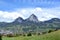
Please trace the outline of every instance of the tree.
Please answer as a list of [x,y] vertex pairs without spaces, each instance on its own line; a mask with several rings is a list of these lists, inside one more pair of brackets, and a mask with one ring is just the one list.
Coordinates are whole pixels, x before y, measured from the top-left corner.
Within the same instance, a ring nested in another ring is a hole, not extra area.
[[28,33],[27,36],[32,36],[32,34],[30,33]]
[[37,34],[40,35],[40,33]]
[[53,31],[53,30],[49,30],[48,33],[54,32]]
[[2,36],[0,34],[0,40],[2,40]]

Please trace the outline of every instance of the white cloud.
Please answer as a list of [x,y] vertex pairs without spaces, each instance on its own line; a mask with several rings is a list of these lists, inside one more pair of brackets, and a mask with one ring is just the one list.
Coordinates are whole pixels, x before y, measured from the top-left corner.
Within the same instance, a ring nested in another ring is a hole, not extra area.
[[9,22],[14,20],[15,19],[20,16],[21,17],[23,17],[20,13],[16,12],[10,12],[0,11],[0,16],[1,20],[0,21],[5,21]]
[[[35,14],[38,18],[40,21],[48,20],[52,18],[57,17],[59,18],[60,14],[60,8],[59,11],[56,7],[56,9],[48,9],[46,8],[47,9],[43,8],[36,7],[38,8],[26,8],[18,9],[12,12],[2,11],[0,11],[0,19],[1,19],[0,21],[2,21],[2,20],[5,21],[9,22],[14,20],[15,19],[20,16],[21,17],[25,19],[29,17],[31,14]],[[56,13],[57,13],[57,14],[56,15]]]

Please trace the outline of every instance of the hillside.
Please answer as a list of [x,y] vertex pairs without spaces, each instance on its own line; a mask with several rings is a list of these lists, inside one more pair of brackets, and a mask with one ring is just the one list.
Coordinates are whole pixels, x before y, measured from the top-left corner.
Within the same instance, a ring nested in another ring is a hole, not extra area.
[[10,38],[4,37],[3,36],[3,40],[60,40],[60,30],[55,32],[54,32],[42,35],[38,36],[37,35],[35,36],[31,36],[29,37],[27,36],[23,37],[25,36],[15,37]]

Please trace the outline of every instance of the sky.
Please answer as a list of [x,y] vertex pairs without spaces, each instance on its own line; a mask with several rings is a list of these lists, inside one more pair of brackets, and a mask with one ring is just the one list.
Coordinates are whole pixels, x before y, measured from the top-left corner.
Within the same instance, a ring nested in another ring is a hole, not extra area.
[[15,20],[16,18],[21,17],[24,19],[28,18],[31,14],[35,14],[38,18],[39,21],[44,21],[48,20],[52,18],[60,18],[60,0],[0,0],[0,22],[11,22]]

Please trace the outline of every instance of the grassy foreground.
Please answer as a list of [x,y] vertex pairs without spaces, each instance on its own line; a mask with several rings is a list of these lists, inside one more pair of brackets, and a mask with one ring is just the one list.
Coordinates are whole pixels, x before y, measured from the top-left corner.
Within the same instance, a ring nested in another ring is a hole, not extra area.
[[55,32],[54,32],[42,35],[36,36],[38,35],[27,37],[29,36],[27,36],[23,37],[25,36],[14,37],[8,38],[10,37],[3,37],[3,40],[60,40],[60,30]]

